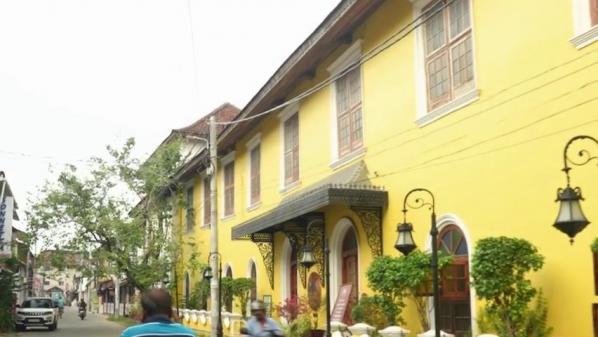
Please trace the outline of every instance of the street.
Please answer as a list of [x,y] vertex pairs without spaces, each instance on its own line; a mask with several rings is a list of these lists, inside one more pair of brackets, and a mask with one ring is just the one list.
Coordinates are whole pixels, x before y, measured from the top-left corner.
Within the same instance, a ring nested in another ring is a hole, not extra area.
[[46,329],[37,328],[33,329],[29,329],[25,332],[14,333],[10,334],[0,334],[0,336],[46,336],[75,337],[85,336],[86,337],[110,337],[114,336],[118,337],[125,327],[113,322],[107,321],[105,318],[95,314],[88,314],[83,321],[78,317],[76,308],[72,307],[65,307],[63,318],[59,320],[58,326],[57,330],[51,332]]

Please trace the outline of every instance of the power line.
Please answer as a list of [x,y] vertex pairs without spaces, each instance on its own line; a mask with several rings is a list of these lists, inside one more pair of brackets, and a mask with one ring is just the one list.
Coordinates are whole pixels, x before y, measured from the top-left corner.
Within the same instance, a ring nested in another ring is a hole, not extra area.
[[[367,52],[356,61],[351,64],[341,71],[329,77],[298,95],[274,107],[254,115],[227,122],[215,122],[219,125],[229,125],[236,124],[255,119],[268,114],[279,110],[294,103],[298,102],[307,97],[319,91],[342,77],[400,41],[435,15],[443,10],[457,0],[444,1],[444,5],[437,7],[433,7],[420,15],[393,34],[385,40],[377,45],[371,50]],[[415,23],[421,20],[421,22]]]

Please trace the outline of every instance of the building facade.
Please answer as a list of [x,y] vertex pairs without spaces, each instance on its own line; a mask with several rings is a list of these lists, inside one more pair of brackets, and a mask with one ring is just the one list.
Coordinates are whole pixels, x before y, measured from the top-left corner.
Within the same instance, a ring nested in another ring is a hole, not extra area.
[[[382,254],[395,256],[396,225],[402,221],[403,196],[413,188],[424,187],[435,193],[441,248],[453,256],[454,287],[449,289],[446,282],[441,300],[441,328],[461,336],[477,335],[476,320],[481,304],[469,281],[470,261],[478,239],[494,236],[522,237],[534,244],[545,258],[544,268],[530,275],[535,286],[542,288],[549,306],[548,322],[554,329],[553,336],[590,336],[596,331],[598,294],[590,245],[598,233],[591,225],[570,244],[567,237],[552,227],[557,213],[556,189],[564,185],[562,150],[568,139],[581,133],[598,137],[598,18],[595,0],[551,1],[539,10],[537,1],[502,1],[460,0],[440,2],[426,0],[348,1],[342,1],[272,76],[241,111],[238,118],[220,134],[217,186],[219,245],[225,275],[256,279],[255,297],[277,304],[294,295],[302,296],[321,282],[324,240],[330,248],[331,286],[329,290],[334,304],[342,285],[350,285],[351,302],[370,290],[364,273],[374,258]],[[205,259],[209,251],[209,175],[188,166],[183,177],[190,187],[185,193],[193,212],[181,207],[175,215],[175,223],[198,244],[183,254],[199,253]],[[572,185],[584,187],[584,212],[589,220],[598,218],[596,168],[589,166],[572,169]],[[418,248],[429,251],[430,213],[424,210],[408,212]],[[181,298],[186,298],[202,273],[181,267],[177,281]],[[306,241],[313,246],[318,263],[308,271],[298,265]],[[411,331],[417,331],[416,310],[408,305],[403,315]],[[284,102],[284,106],[269,114],[262,113]]]

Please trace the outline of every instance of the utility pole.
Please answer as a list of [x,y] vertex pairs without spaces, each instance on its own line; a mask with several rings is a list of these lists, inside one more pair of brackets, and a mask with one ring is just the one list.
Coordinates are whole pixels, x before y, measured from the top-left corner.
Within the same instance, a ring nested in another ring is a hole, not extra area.
[[[209,120],[209,142],[210,164],[207,170],[211,170],[210,185],[210,256],[214,257],[210,260],[212,270],[218,270],[219,255],[218,254],[218,237],[217,214],[217,201],[216,184],[217,162],[217,130],[215,116],[211,116]],[[217,337],[217,324],[220,310],[219,285],[218,278],[214,277],[211,280],[211,337]]]

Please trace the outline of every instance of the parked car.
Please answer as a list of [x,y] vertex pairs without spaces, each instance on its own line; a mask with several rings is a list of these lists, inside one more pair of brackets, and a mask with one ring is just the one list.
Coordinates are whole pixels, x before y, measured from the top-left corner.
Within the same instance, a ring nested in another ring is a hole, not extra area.
[[49,297],[34,297],[25,299],[20,307],[16,311],[16,330],[21,331],[26,330],[27,327],[47,327],[51,332],[57,328],[58,318],[58,308],[54,305],[53,300]]

